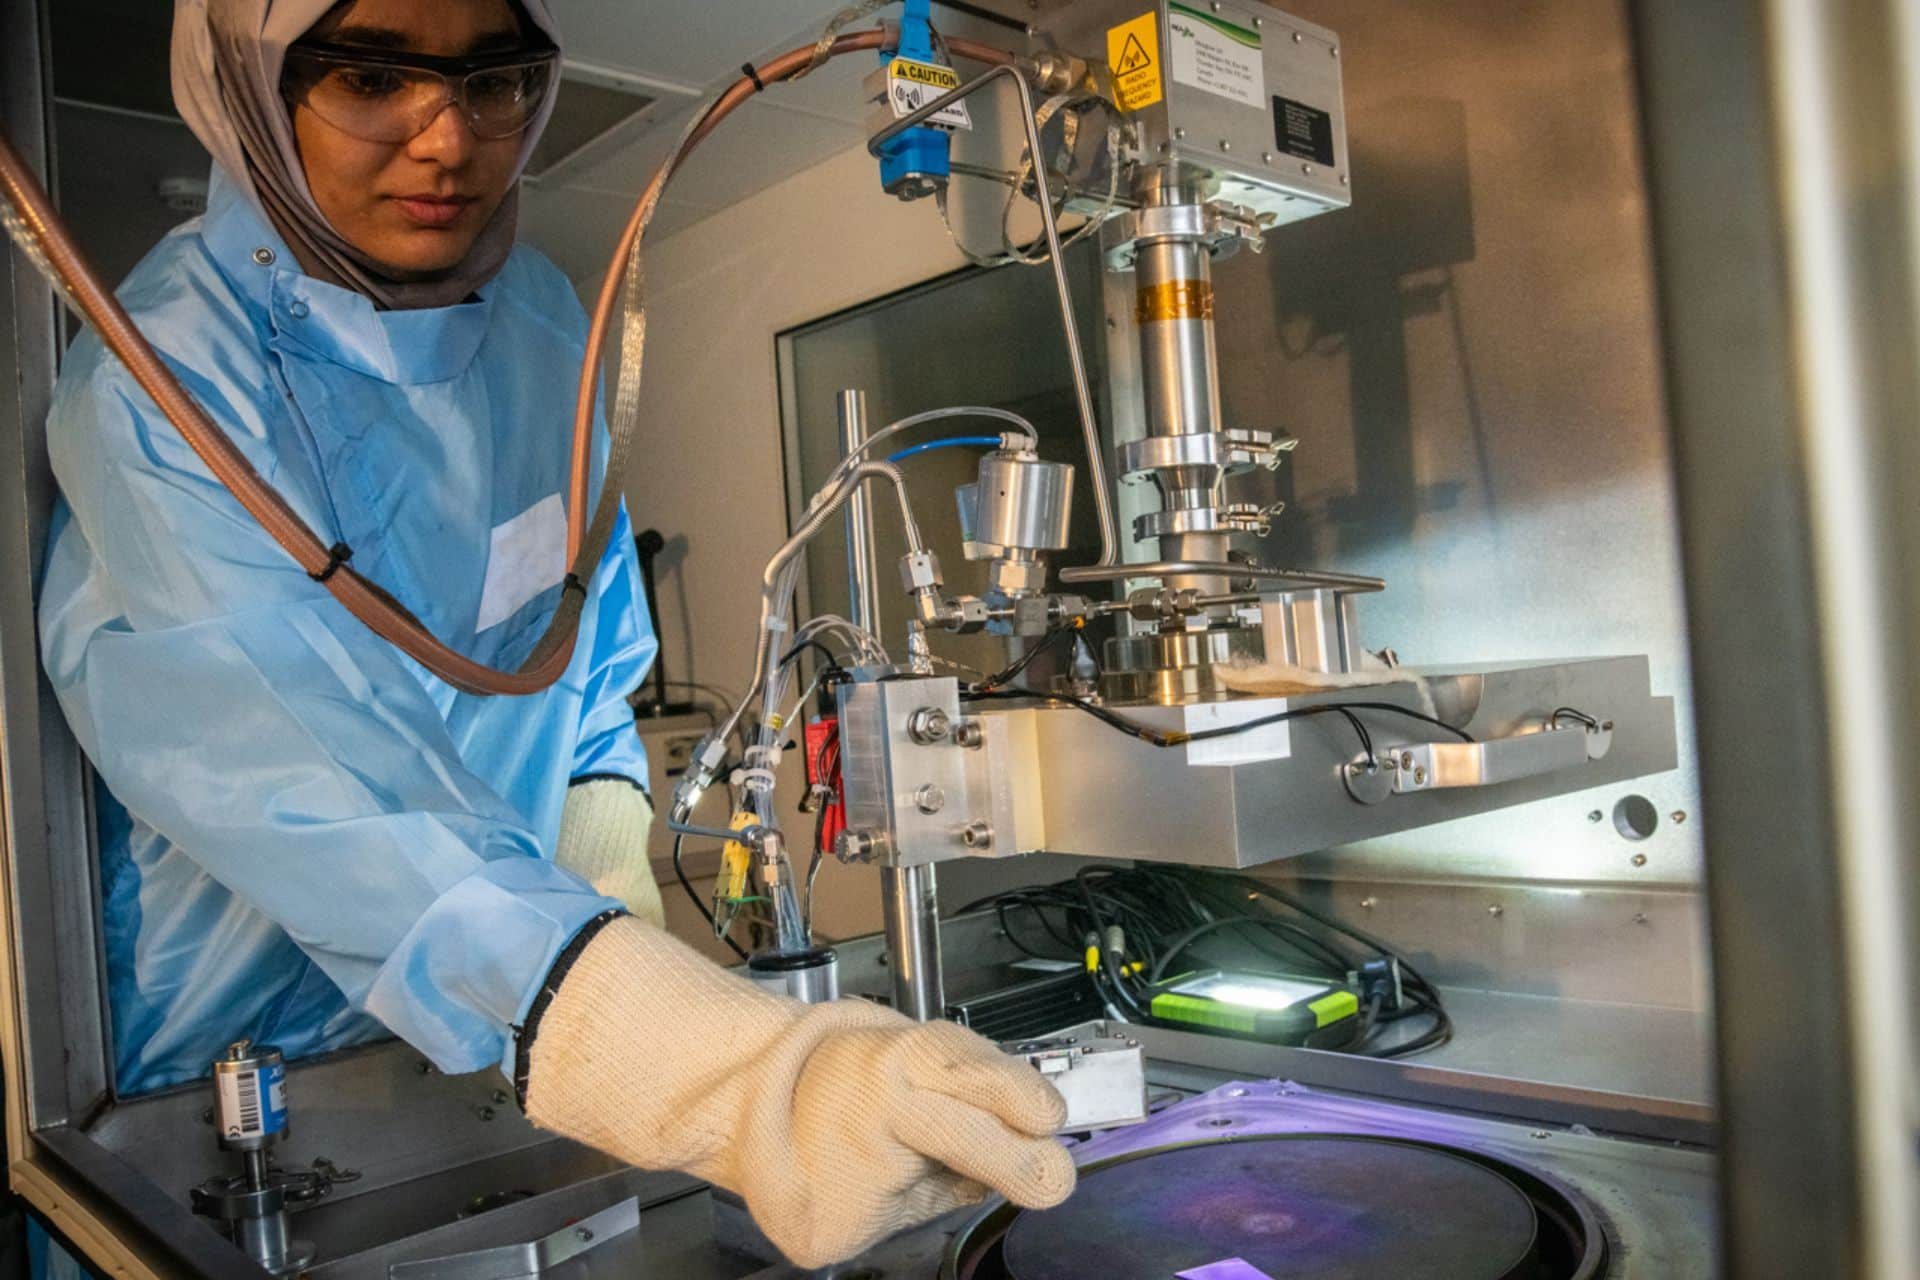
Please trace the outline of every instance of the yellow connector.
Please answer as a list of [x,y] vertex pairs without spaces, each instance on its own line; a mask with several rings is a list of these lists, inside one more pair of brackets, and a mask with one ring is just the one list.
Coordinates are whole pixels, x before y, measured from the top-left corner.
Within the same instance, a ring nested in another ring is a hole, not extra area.
[[[715,878],[713,895],[716,933],[723,933],[737,911],[739,902],[748,896],[749,875],[752,858],[751,852],[745,844],[735,840],[726,842],[722,849],[720,866]],[[739,831],[757,823],[757,817],[747,810],[735,814],[730,823],[731,830]]]

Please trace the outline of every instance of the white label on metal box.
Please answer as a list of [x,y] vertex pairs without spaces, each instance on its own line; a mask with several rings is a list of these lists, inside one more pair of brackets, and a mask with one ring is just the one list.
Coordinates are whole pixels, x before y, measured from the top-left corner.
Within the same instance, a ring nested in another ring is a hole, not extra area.
[[1262,35],[1237,13],[1209,13],[1175,2],[1168,5],[1168,27],[1173,78],[1178,82],[1266,110]]

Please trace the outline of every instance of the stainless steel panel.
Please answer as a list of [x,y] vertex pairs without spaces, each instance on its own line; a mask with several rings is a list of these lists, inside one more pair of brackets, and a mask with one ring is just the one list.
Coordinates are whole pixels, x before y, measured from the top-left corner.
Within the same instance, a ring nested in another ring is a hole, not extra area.
[[[1389,0],[1296,0],[1285,8],[1340,34],[1353,178],[1351,208],[1271,232],[1264,252],[1214,264],[1225,425],[1286,429],[1301,442],[1276,475],[1243,478],[1237,498],[1289,502],[1261,549],[1266,561],[1382,575],[1390,589],[1357,603],[1364,638],[1414,665],[1622,653],[1650,655],[1654,689],[1676,699],[1680,767],[1634,786],[1659,809],[1700,817],[1680,558],[1627,4],[1411,6]],[[1700,825],[1667,823],[1632,847],[1584,815],[1629,793],[1616,786],[1597,796],[1505,811],[1331,853],[1314,861],[1325,874],[1479,876],[1698,883]],[[1697,182],[1690,191],[1702,213],[1722,206],[1717,186]],[[1131,297],[1110,300],[1109,318],[1128,324]],[[1121,383],[1116,404],[1138,393]]]
[[[50,290],[10,247],[5,258],[7,291],[0,305],[0,563],[10,567],[0,578],[0,802],[7,824],[8,878],[21,973],[29,1110],[36,1127],[64,1123],[90,1112],[109,1086],[87,768],[40,671],[34,604],[54,487],[44,445],[44,424],[55,376],[59,344],[58,311]],[[14,3],[0,12],[0,121],[30,162],[52,173],[41,8],[35,3]]]
[[[561,1272],[583,1280],[592,1275],[630,1274],[635,1263],[643,1261],[643,1241],[639,1238],[640,1206],[636,1199],[627,1199],[531,1241],[442,1257],[394,1264],[389,1269],[390,1280],[528,1280]],[[607,1260],[610,1248],[622,1251],[617,1272]]]
[[[1920,1263],[1897,1256],[1914,1226],[1912,1080],[1912,1004],[1887,977],[1915,958],[1886,927],[1891,909],[1911,911],[1914,789],[1903,759],[1915,692],[1915,499],[1911,151],[1911,15],[1900,6],[1706,3],[1636,8],[1679,492],[1686,535],[1688,601],[1696,660],[1723,1122],[1726,1275],[1908,1276]],[[1821,241],[1816,269],[1790,271],[1788,245]],[[1865,464],[1841,501],[1818,478]],[[1864,717],[1850,700],[1864,681],[1883,685]],[[1856,908],[1863,875],[1879,886],[1866,912]],[[1754,751],[1760,733],[1778,749]]]
[[[1605,757],[1570,769],[1480,788],[1428,791],[1369,806],[1353,800],[1339,780],[1355,749],[1350,727],[1339,717],[1321,716],[1285,722],[1223,739],[1162,749],[1122,734],[1079,710],[1050,705],[1008,710],[987,703],[980,716],[988,739],[1033,733],[1032,774],[990,781],[984,776],[999,758],[992,753],[964,753],[974,786],[949,793],[977,805],[996,781],[1039,805],[1041,825],[1020,828],[1018,852],[1034,850],[1240,868],[1668,769],[1674,764],[1672,703],[1649,692],[1645,659],[1621,658],[1427,674],[1433,700],[1477,738],[1496,738],[1537,727],[1558,706],[1576,706],[1615,723],[1615,743]],[[1288,708],[1357,701],[1352,689],[1288,699],[1255,699],[1177,707],[1128,707],[1123,714],[1159,729],[1186,731]],[[1374,712],[1367,717],[1379,749],[1431,740],[1431,729]],[[1369,686],[1364,699],[1420,707],[1411,684]],[[1032,720],[1032,729],[1002,727],[1023,717]],[[1429,870],[1448,869],[1436,858]]]

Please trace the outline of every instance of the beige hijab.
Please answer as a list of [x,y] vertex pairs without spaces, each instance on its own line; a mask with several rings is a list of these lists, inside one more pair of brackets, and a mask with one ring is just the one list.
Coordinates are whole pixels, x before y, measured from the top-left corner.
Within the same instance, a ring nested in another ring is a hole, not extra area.
[[[312,198],[279,85],[286,49],[330,11],[339,0],[176,0],[171,62],[174,100],[183,118],[233,182],[250,195],[311,277],[359,292],[384,308],[407,309],[447,306],[463,302],[496,274],[512,250],[517,222],[518,179],[553,110],[552,94],[522,138],[515,184],[460,265],[440,273],[397,274],[361,253],[333,228]],[[545,0],[519,0],[526,14],[558,46],[561,38]]]

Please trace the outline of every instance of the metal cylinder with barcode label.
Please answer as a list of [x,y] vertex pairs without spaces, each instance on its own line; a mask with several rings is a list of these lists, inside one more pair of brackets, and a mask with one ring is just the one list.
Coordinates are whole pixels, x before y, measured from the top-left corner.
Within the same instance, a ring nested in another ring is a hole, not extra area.
[[231,1045],[226,1055],[213,1063],[218,1138],[223,1149],[246,1151],[264,1150],[287,1135],[288,1121],[285,1096],[285,1067],[282,1053],[276,1047],[256,1045],[244,1039]]

